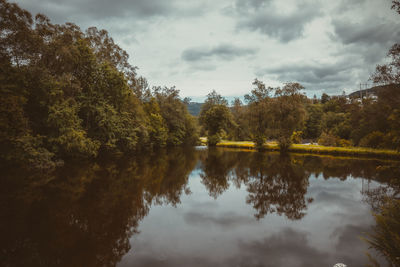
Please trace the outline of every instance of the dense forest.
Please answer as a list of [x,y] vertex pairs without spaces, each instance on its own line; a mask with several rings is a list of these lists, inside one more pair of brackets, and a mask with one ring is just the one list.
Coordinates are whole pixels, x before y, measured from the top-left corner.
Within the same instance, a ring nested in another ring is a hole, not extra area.
[[52,24],[46,16],[39,14],[33,18],[31,14],[17,5],[0,0],[0,69],[1,98],[0,125],[0,144],[2,160],[24,163],[36,168],[51,168],[68,159],[94,158],[101,153],[135,153],[142,149],[197,143],[198,138],[195,119],[188,113],[185,103],[179,96],[179,91],[173,87],[154,87],[150,89],[146,79],[137,75],[136,68],[128,63],[128,54],[117,45],[105,30],[90,28],[83,32],[77,25],[70,23],[62,25]]
[[305,88],[299,83],[287,83],[282,87],[272,88],[257,79],[253,82],[254,88],[245,98],[246,104],[237,99],[231,104],[215,91],[211,92],[202,106],[198,119],[189,113],[187,107],[190,99],[182,99],[175,87],[150,87],[148,81],[136,74],[136,68],[129,63],[127,52],[117,45],[106,31],[93,27],[83,31],[74,23],[52,24],[45,15],[39,14],[34,17],[27,11],[15,4],[0,0],[0,96],[1,100],[0,123],[0,160],[42,169],[52,169],[67,160],[76,160],[94,158],[104,154],[136,154],[140,151],[168,146],[193,145],[198,142],[200,134],[208,137],[208,144],[212,146],[222,139],[239,140],[253,140],[259,148],[266,140],[277,140],[282,150],[286,150],[292,143],[307,140],[330,146],[362,146],[378,148],[400,149],[400,44],[395,44],[388,53],[391,63],[377,67],[372,79],[375,83],[388,85],[380,90],[377,98],[349,99],[342,96],[329,96],[324,93],[320,99],[309,99],[301,91]]

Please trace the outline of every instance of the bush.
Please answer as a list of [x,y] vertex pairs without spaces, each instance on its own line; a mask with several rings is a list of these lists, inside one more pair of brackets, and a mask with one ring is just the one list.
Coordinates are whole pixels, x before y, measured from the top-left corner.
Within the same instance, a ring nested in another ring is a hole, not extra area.
[[302,140],[303,132],[301,131],[296,131],[292,133],[291,139],[292,143],[298,144],[302,142]]
[[383,144],[382,144],[384,148],[394,149],[398,151],[400,151],[400,135],[394,131],[391,131],[385,135],[383,139]]
[[384,135],[383,133],[378,131],[374,131],[374,132],[368,134],[361,139],[359,143],[359,146],[365,147],[378,148],[383,148],[384,146]]
[[213,135],[207,137],[208,146],[215,146],[221,139],[219,135],[220,134],[217,134]]
[[348,147],[353,146],[352,142],[350,140],[342,139],[338,139],[337,142],[337,146],[342,147]]
[[338,140],[338,138],[331,134],[326,132],[323,132],[320,137],[319,136],[318,143],[319,145],[328,146],[337,146]]

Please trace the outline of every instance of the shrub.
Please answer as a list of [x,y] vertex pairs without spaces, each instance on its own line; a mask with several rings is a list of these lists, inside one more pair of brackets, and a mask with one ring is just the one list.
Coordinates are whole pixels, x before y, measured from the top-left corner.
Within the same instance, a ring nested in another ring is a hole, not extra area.
[[337,142],[337,146],[342,147],[349,147],[353,145],[351,141],[350,140],[342,139],[338,139]]
[[298,144],[302,142],[302,140],[303,132],[301,131],[296,131],[292,133],[291,139],[292,143]]
[[221,139],[219,135],[220,134],[214,134],[216,135],[211,135],[207,137],[208,146],[215,146]]
[[378,131],[374,131],[374,132],[368,134],[361,139],[358,146],[375,148],[380,148],[384,147],[384,135],[383,133]]
[[326,132],[323,132],[319,138],[318,140],[318,144],[325,146],[337,146],[338,140],[338,138],[331,134]]

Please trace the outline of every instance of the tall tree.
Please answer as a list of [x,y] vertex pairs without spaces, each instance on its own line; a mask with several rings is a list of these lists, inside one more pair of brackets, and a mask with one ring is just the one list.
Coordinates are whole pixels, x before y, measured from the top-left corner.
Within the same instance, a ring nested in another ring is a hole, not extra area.
[[268,128],[271,124],[271,113],[270,107],[271,99],[270,95],[273,90],[273,87],[267,87],[261,80],[255,79],[253,83],[254,87],[250,94],[245,95],[245,99],[248,104],[248,118],[250,131],[252,140],[255,142],[257,148],[261,149],[266,140],[267,136],[268,136],[267,132]]
[[282,89],[278,88],[275,91],[275,97],[273,100],[271,107],[271,112],[273,116],[273,127],[274,134],[277,138],[280,148],[283,151],[287,150],[291,144],[291,136],[295,130],[301,128],[305,118],[305,114],[304,101],[305,96],[299,92],[304,88],[301,84],[297,83],[287,83]]
[[200,113],[199,118],[201,124],[207,132],[208,145],[213,146],[217,144],[221,139],[222,136],[233,127],[236,127],[231,111],[228,107],[228,101],[224,98],[214,90],[206,96],[207,98],[201,109]]

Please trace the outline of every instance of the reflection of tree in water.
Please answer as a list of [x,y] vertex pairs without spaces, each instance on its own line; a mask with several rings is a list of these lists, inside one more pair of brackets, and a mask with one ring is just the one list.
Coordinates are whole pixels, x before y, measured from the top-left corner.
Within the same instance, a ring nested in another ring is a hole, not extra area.
[[[307,156],[303,158],[303,165],[305,169],[316,174],[321,173],[326,180],[332,177],[340,177],[343,181],[349,176],[356,177],[360,177],[367,180],[367,185],[371,181],[377,182],[373,188],[368,187],[362,191],[365,202],[371,205],[373,212],[376,224],[371,228],[370,232],[365,234],[364,238],[370,246],[372,254],[376,254],[376,252],[386,260],[384,266],[400,266],[400,171],[399,162],[393,161],[386,161],[371,159],[364,159],[348,158],[344,159],[333,157],[323,157]],[[367,252],[370,259],[370,266],[380,266],[377,259]],[[383,261],[380,257],[378,261]]]
[[[384,202],[382,202],[377,211],[373,214],[375,219],[376,225],[373,226],[370,232],[365,234],[364,239],[370,246],[374,250],[388,262],[388,266],[400,266],[400,199],[396,198],[385,198]],[[379,263],[374,257],[367,253],[371,262],[370,266],[380,267]]]
[[257,210],[256,218],[261,218],[271,212],[284,215],[291,219],[298,219],[302,217],[307,205],[306,194],[309,174],[322,174],[323,178],[352,176],[373,179],[380,182],[388,182],[394,176],[396,164],[389,162],[352,160],[327,157],[317,157],[293,155],[289,157],[272,153],[242,152],[219,149],[200,151],[174,149],[170,151],[161,151],[151,156],[143,156],[137,159],[114,162],[106,160],[102,163],[83,163],[79,166],[66,167],[53,174],[42,174],[34,176],[21,170],[12,169],[0,170],[2,174],[0,181],[0,234],[1,238],[0,255],[2,266],[114,266],[130,248],[129,238],[137,231],[140,220],[146,216],[152,204],[166,204],[177,205],[180,201],[182,194],[190,192],[187,186],[188,176],[196,165],[197,158],[200,157],[201,178],[210,195],[216,198],[226,190],[230,184],[238,187],[244,185],[248,191],[247,202]]
[[307,191],[308,181],[308,177],[301,165],[297,164],[287,156],[279,156],[279,154],[236,152],[217,149],[213,149],[208,152],[207,157],[203,160],[202,173],[200,175],[204,184],[212,197],[216,198],[229,188],[229,180],[238,187],[242,184],[246,184],[249,194],[246,201],[254,207],[257,212],[255,217],[259,219],[264,217],[266,214],[275,212],[280,215],[284,214],[291,219],[301,219],[304,215],[303,211],[306,207],[305,195]]
[[144,166],[151,166],[151,168],[147,168],[144,173],[139,176],[146,177],[146,183],[144,184],[145,198],[149,203],[153,202],[157,204],[167,203],[175,206],[180,202],[180,198],[183,192],[189,194],[190,190],[187,186],[189,174],[193,169],[197,161],[197,154],[190,148],[182,149],[177,148],[166,151],[161,151],[151,157],[144,158]]
[[[33,180],[54,178],[52,182],[44,186],[36,187],[29,182],[31,175],[23,172],[6,175],[2,180],[0,206],[1,219],[0,232],[2,239],[0,246],[0,258],[2,258],[2,266],[115,266],[130,249],[129,239],[137,230],[138,224],[142,218],[146,216],[153,201],[175,204],[179,202],[181,192],[185,191],[188,175],[196,163],[195,153],[175,150],[172,155],[158,153],[157,158],[158,165],[146,158],[116,163],[86,164],[62,169],[55,174],[37,176]],[[176,160],[180,160],[180,165],[176,166]]]
[[216,199],[220,195],[229,188],[229,180],[232,174],[232,169],[237,162],[237,155],[234,153],[227,153],[222,150],[214,148],[210,148],[207,152],[206,158],[202,160],[202,167],[201,167],[203,171],[200,175],[202,182],[208,190],[210,196]]
[[270,213],[275,213],[286,216],[290,219],[301,219],[308,204],[313,199],[304,199],[309,183],[308,179],[311,174],[317,176],[322,175],[323,179],[336,178],[346,180],[348,176],[372,179],[382,183],[388,183],[390,177],[394,177],[396,172],[400,171],[398,162],[383,161],[370,159],[344,158],[325,156],[301,155],[301,154],[281,156],[277,153],[267,153],[247,152],[224,149],[211,149],[202,154],[201,175],[202,181],[212,197],[216,198],[228,189],[230,183],[238,187],[245,185],[249,194],[247,198],[247,203],[252,205],[257,210],[256,217],[261,218]]
[[[26,190],[39,191],[35,193],[39,199],[31,199],[23,197],[14,198],[11,194],[7,196],[7,203],[2,201],[1,205],[7,215],[6,223],[1,230],[2,236],[7,241],[1,244],[7,266],[113,266],[130,249],[128,237],[132,235],[137,226],[137,222],[146,214],[148,209],[141,199],[139,187],[133,183],[127,183],[126,177],[114,177],[119,175],[117,166],[110,165],[100,169],[95,165],[83,166],[87,171],[64,170],[51,185],[40,188],[26,188]],[[86,185],[83,181],[95,176],[91,182]],[[11,205],[12,210],[8,210],[6,205]],[[84,176],[73,176],[77,174]]]
[[250,178],[247,184],[247,189],[249,193],[246,202],[252,205],[257,212],[254,216],[258,219],[262,218],[269,213],[276,213],[280,215],[284,215],[293,220],[301,219],[305,215],[304,211],[307,206],[307,200],[309,203],[313,199],[305,200],[305,195],[307,191],[308,184],[308,177],[301,165],[296,164],[288,155],[282,156],[269,155],[264,153],[254,153],[249,166],[250,171],[249,174]]

